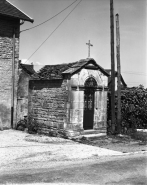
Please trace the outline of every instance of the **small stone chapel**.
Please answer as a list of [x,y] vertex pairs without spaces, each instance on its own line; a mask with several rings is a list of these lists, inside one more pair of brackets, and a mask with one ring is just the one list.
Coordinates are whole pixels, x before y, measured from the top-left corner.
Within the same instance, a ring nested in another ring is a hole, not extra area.
[[31,117],[38,126],[38,132],[48,134],[54,131],[54,136],[59,134],[69,136],[74,136],[78,135],[82,133],[86,130],[96,130],[100,132],[106,132],[107,108],[107,104],[108,78],[109,74],[92,58],[86,58],[88,59],[83,59],[77,62],[65,64],[53,65],[47,65],[42,68],[38,73],[33,76],[29,83],[29,103],[28,116]]

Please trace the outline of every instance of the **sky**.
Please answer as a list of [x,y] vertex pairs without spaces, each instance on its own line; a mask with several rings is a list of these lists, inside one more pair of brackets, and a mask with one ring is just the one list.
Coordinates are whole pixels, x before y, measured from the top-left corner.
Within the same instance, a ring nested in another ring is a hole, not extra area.
[[[90,57],[95,59],[95,61],[105,69],[111,69],[110,36],[110,0],[82,0],[81,2],[58,28],[57,27],[80,0],[77,0],[73,5],[57,16],[46,23],[36,28],[20,33],[20,59],[24,62],[34,53],[27,63],[33,62],[35,69],[41,68],[35,66],[39,65],[41,66],[48,65],[66,63],[74,62],[88,57],[88,47],[86,44],[89,39],[93,46],[90,50]],[[122,76],[129,87],[141,85],[147,86],[146,46],[147,39],[146,38],[146,27],[147,23],[146,18],[146,7],[147,3],[146,0],[114,0],[114,17],[117,13],[119,14],[120,36],[120,56]],[[8,0],[13,4],[28,15],[34,19],[34,23],[26,22],[21,26],[21,30],[27,29],[39,24],[55,15],[75,1],[76,0]],[[47,40],[35,54],[34,52],[42,43],[46,38]],[[117,61],[115,56],[115,67],[117,67]],[[114,20],[115,26],[115,36],[116,34],[116,24]],[[116,35],[115,37],[115,49],[116,47]],[[54,30],[54,32],[49,38],[49,36]],[[116,57],[116,50],[115,55]]]

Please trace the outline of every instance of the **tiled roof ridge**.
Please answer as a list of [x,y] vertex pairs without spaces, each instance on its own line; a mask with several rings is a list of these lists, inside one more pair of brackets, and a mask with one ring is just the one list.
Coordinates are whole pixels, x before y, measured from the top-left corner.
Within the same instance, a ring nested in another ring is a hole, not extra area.
[[[35,74],[32,77],[35,79],[53,79],[53,75],[54,77],[54,79],[61,79],[63,78],[62,73],[70,68],[73,68],[71,67],[77,64],[84,63],[85,63],[86,60],[88,62],[90,59],[87,60],[88,59],[82,59],[80,60],[75,62],[67,63],[58,64],[52,65],[46,65],[42,68]],[[77,69],[77,66],[76,67]]]
[[71,66],[73,63],[73,65],[78,63],[87,61],[94,60],[93,58],[89,58],[85,59],[80,59],[79,61],[67,63],[56,64],[50,65],[45,65],[43,68],[46,66],[56,66],[69,65]]
[[98,69],[102,71],[106,76],[110,76],[101,66],[97,64],[95,60],[92,58],[85,58],[87,59],[82,59],[78,61],[69,63],[65,63],[52,65],[46,65],[42,68],[35,74],[32,77],[32,79],[47,79],[45,80],[54,79],[63,79],[64,75],[68,74],[72,75],[82,68],[90,62],[91,64],[91,62],[98,67]]

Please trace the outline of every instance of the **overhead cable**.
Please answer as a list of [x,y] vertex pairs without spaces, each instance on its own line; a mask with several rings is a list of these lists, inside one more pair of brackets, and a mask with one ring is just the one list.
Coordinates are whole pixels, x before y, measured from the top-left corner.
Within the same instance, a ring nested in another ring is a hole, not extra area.
[[33,29],[51,20],[60,14],[74,4],[77,0],[75,0],[75,1],[65,8],[58,13],[52,17],[41,23],[33,27],[26,29],[25,29],[21,31],[20,32],[20,33],[26,31]]
[[127,82],[127,84],[137,84],[142,83],[144,82]]
[[81,2],[83,0],[79,0],[81,1],[70,11],[67,15],[60,23],[51,33],[42,43],[31,55],[27,60],[26,62],[38,51],[41,47],[51,36],[60,26],[67,18],[75,9]]
[[140,75],[147,76],[147,74],[146,73],[142,73],[132,72],[127,71],[129,72],[125,71],[127,72],[123,71],[122,72],[122,73],[135,75]]

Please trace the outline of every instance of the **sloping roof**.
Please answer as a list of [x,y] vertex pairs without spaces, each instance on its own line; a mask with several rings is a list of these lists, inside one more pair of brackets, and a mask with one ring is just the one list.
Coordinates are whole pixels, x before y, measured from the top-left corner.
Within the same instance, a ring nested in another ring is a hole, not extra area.
[[3,15],[19,19],[31,22],[33,23],[34,21],[33,19],[20,10],[7,0],[0,0],[0,14]]
[[30,75],[34,74],[35,73],[36,73],[33,67],[33,65],[27,64],[25,64],[19,63],[19,68],[21,68],[27,73]]
[[[124,87],[127,87],[127,85],[124,80],[121,74],[121,81]],[[111,69],[105,69],[106,72],[110,74],[110,77],[111,75]],[[111,77],[108,79],[108,87],[111,82]],[[115,71],[115,77],[117,77],[117,71]]]
[[39,72],[34,74],[33,77],[35,79],[62,79],[65,74],[69,74],[72,75],[76,73],[76,72],[80,70],[88,64],[92,63],[94,65],[104,74],[107,76],[109,76],[109,75],[102,67],[97,64],[95,60],[91,58],[86,58],[88,59],[82,59],[79,61],[71,63],[65,64],[51,65],[47,65],[42,68],[41,68]]

